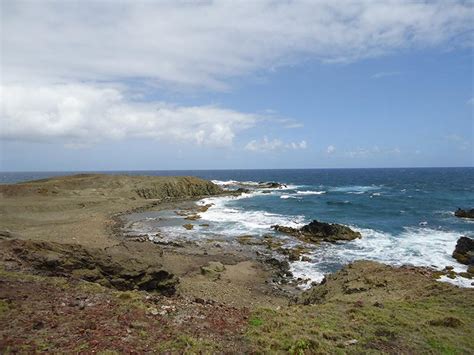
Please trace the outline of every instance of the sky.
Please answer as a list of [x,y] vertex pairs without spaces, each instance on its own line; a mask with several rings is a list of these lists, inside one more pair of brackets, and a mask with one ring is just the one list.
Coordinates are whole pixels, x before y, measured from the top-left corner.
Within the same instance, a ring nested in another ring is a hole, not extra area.
[[216,169],[414,167],[474,166],[474,1],[404,1],[400,0],[358,1],[272,1],[268,0],[246,1],[43,1],[1,0],[0,94],[0,171],[58,171]]

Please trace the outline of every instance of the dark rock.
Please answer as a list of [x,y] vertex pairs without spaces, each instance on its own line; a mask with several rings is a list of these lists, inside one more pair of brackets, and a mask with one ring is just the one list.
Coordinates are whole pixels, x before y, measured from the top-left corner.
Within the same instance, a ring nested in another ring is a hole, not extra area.
[[111,287],[120,290],[131,290],[136,289],[150,291],[157,291],[167,295],[173,294],[178,280],[170,273],[162,268],[161,264],[147,262],[131,257],[127,249],[122,253],[84,247],[80,245],[76,245],[26,240],[5,240],[0,242],[0,248],[3,252],[1,257],[8,260],[10,266],[30,270],[35,273],[47,276],[71,277],[91,282],[95,282],[107,287]]
[[474,218],[474,209],[465,210],[460,208],[459,208],[455,211],[455,215],[456,217],[465,218]]
[[303,241],[310,243],[319,243],[320,241],[333,242],[340,240],[345,240],[347,241],[362,237],[360,233],[352,230],[348,227],[338,224],[332,224],[316,221],[318,220],[313,220],[312,222],[299,229],[277,225],[272,226],[271,228],[279,232],[291,235]]
[[287,185],[276,182],[259,182],[259,183],[258,187],[261,188],[274,188],[272,189],[278,188],[278,189],[286,187],[286,186]]
[[458,240],[454,251],[452,255],[458,262],[463,264],[470,265],[474,265],[474,239],[467,237],[462,237],[458,239]]
[[235,193],[239,194],[250,193],[250,190],[246,188],[237,188],[239,189],[235,190]]
[[276,275],[278,279],[275,281],[280,281],[280,282],[284,281],[284,279],[288,277],[292,277],[292,273],[290,271],[290,265],[287,260],[282,260],[282,261],[275,258],[268,258],[263,261],[267,264],[273,269],[276,271],[275,274]]

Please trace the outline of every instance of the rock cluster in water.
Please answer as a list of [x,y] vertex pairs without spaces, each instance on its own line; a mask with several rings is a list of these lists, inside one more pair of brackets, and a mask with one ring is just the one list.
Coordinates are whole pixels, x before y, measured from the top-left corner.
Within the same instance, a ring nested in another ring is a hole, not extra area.
[[455,216],[457,217],[464,218],[474,218],[474,209],[464,209],[458,208],[455,212]]
[[332,224],[313,220],[312,222],[298,229],[290,227],[277,225],[271,227],[276,231],[291,235],[305,242],[312,243],[318,243],[322,241],[333,242],[341,240],[348,241],[361,237],[360,233],[351,229],[349,227],[338,224]]

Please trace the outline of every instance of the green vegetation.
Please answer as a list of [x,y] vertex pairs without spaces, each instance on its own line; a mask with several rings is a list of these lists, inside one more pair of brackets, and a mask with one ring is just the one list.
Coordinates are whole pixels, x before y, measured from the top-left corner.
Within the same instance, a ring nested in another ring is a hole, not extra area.
[[470,353],[474,347],[474,294],[472,290],[460,289],[434,281],[427,275],[423,275],[415,271],[400,271],[374,263],[361,262],[330,277],[326,283],[306,293],[300,298],[299,303],[278,311],[263,309],[254,312],[251,319],[259,319],[261,326],[248,328],[247,336],[255,346],[257,352],[273,352],[282,349],[294,354],[313,353],[428,353],[459,354]]

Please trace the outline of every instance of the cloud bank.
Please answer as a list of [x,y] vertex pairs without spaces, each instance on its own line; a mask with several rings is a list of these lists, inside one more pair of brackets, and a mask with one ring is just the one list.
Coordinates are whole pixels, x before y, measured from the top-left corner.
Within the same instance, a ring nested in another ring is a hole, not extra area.
[[9,85],[0,87],[2,126],[0,137],[7,139],[17,139],[33,141],[51,141],[60,140],[66,142],[71,146],[95,143],[107,139],[140,138],[150,138],[173,142],[190,142],[198,145],[221,146],[230,146],[236,134],[243,130],[254,126],[259,119],[257,115],[242,113],[214,106],[197,106],[185,107],[173,106],[163,103],[145,103],[128,101],[119,89],[95,87],[90,85],[76,84],[41,86]]
[[[302,64],[309,59],[327,62],[350,62],[410,49],[438,46],[472,46],[473,3],[462,1],[323,1],[210,1],[196,2],[174,1],[87,1],[19,1],[1,1],[2,82],[1,95],[2,138],[39,141],[61,139],[79,144],[91,144],[102,140],[136,137],[224,146],[232,144],[234,137],[244,130],[258,124],[258,115],[209,105],[182,107],[160,102],[150,103],[136,102],[127,94],[134,90],[131,81],[173,91],[184,89],[229,90],[233,79],[273,70],[282,66]],[[271,150],[275,147],[305,148],[305,143],[284,143],[279,140],[264,140],[247,143],[247,150]],[[288,125],[296,128],[302,125],[296,122]]]
[[298,142],[293,142],[285,143],[279,139],[275,139],[269,140],[266,136],[259,140],[250,140],[245,147],[246,150],[256,152],[263,152],[278,151],[292,149],[292,150],[305,149],[307,148],[307,144],[305,140]]
[[471,40],[473,8],[472,3],[463,1],[408,1],[398,0],[376,1],[293,1],[277,2],[270,0],[256,1],[208,1],[204,2],[164,1],[73,2],[67,1],[2,1],[2,37],[4,74],[8,80],[17,80],[19,75],[26,77],[58,77],[70,80],[116,80],[120,78],[144,78],[167,84],[188,85],[218,89],[227,87],[226,78],[249,74],[257,70],[266,70],[312,58],[332,62],[348,62],[410,48],[435,46],[449,41],[450,45],[469,45]]

